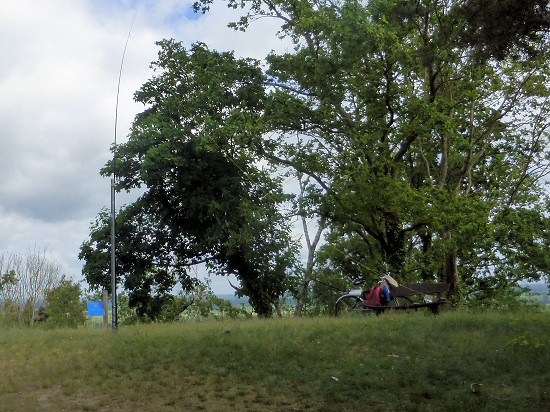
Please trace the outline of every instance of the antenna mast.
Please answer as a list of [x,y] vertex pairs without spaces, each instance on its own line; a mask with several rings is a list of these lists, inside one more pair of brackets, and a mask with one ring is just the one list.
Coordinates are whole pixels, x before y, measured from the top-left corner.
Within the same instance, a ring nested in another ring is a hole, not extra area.
[[128,43],[134,23],[137,12],[136,9],[126,41],[123,52],[119,72],[117,91],[116,100],[114,134],[113,157],[113,170],[111,182],[111,283],[112,305],[112,329],[117,331],[118,325],[116,280],[116,255],[115,251],[116,245],[116,238],[115,234],[116,228],[116,207],[115,202],[116,184],[116,159],[117,137],[118,110],[119,102],[119,97],[121,78],[125,55]]

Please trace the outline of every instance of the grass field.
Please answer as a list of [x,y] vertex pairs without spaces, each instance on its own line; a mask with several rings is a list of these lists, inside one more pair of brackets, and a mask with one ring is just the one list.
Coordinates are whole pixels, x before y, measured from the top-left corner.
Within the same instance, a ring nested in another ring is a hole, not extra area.
[[89,328],[52,330],[7,328],[0,330],[0,367],[3,373],[0,383],[0,411],[75,411],[153,411],[348,411],[357,410],[380,411],[550,411],[550,315],[546,312],[526,312],[520,314],[446,312],[436,317],[419,313],[397,313],[373,317],[283,319],[144,325],[121,327],[117,332]]

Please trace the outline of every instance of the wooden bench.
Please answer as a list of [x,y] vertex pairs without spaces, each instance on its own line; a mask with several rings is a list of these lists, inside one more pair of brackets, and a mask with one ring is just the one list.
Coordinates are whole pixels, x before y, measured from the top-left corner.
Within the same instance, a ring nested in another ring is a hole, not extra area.
[[[428,308],[435,315],[439,314],[442,306],[447,300],[443,297],[443,293],[449,290],[450,284],[446,283],[417,283],[403,286],[391,287],[390,290],[391,301],[385,305],[368,305],[365,303],[362,304],[365,308],[373,311],[378,315],[388,310],[403,310],[424,308]],[[423,295],[422,302],[414,302],[411,297]],[[394,297],[406,301],[406,304],[395,304]]]

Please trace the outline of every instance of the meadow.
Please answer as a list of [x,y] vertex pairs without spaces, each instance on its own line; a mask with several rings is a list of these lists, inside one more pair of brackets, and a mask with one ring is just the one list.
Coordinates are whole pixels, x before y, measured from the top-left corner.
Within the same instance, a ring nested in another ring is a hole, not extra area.
[[538,411],[550,410],[550,313],[541,311],[527,311],[519,313],[447,311],[438,316],[421,313],[393,313],[380,316],[369,316],[263,319],[195,322],[125,326],[116,331],[90,328],[46,330],[39,328],[21,328],[5,327],[0,330],[0,410],[51,411],[106,411],[229,411],[433,411],[437,410]]

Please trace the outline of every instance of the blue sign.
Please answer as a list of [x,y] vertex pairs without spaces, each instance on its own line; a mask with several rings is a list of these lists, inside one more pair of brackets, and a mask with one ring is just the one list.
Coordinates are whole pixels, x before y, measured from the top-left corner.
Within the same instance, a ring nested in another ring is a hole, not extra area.
[[103,302],[87,302],[88,315],[91,317],[96,316],[105,316],[105,310],[104,312]]

